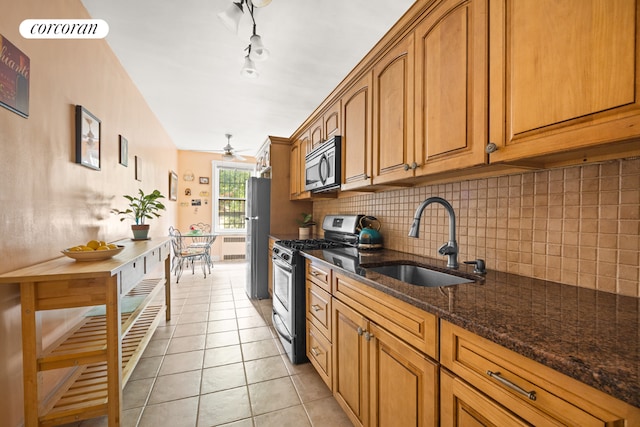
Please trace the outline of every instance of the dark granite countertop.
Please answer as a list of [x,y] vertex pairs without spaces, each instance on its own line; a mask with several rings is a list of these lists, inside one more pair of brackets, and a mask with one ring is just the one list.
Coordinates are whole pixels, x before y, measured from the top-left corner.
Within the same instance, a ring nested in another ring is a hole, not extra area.
[[346,257],[338,250],[319,250],[305,251],[304,256],[323,261],[370,286],[464,328],[476,334],[635,406],[640,408],[640,299],[489,270],[485,276],[473,276],[473,266],[461,265],[457,273],[472,278],[480,278],[477,282],[437,288],[411,285],[371,271],[366,268],[399,261],[426,265],[447,272],[445,260],[422,257],[384,249],[380,251],[363,253],[355,257]]

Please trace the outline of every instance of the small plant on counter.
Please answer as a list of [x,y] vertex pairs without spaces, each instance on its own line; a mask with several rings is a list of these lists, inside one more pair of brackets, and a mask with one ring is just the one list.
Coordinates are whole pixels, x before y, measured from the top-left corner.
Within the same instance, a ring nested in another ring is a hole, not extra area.
[[313,217],[311,213],[301,213],[301,218],[297,220],[298,224],[300,228],[307,228],[317,224],[313,221]]
[[167,209],[159,199],[165,198],[158,189],[148,194],[145,194],[142,189],[139,189],[139,195],[136,197],[128,195],[122,196],[129,200],[129,208],[125,210],[112,209],[113,213],[124,216],[119,221],[123,221],[127,218],[133,219],[136,225],[144,225],[146,219],[151,219],[161,217],[159,211]]
[[311,237],[311,227],[317,224],[314,220],[311,213],[301,213],[300,217],[297,221],[299,226],[299,239],[307,239]]
[[112,209],[111,212],[122,216],[121,221],[130,218],[136,222],[132,226],[134,236],[134,240],[146,240],[148,235],[149,225],[144,223],[148,219],[157,218],[161,216],[160,211],[167,209],[161,200],[166,197],[161,194],[159,190],[155,190],[147,195],[140,188],[137,196],[123,195],[129,202],[129,206],[126,210]]

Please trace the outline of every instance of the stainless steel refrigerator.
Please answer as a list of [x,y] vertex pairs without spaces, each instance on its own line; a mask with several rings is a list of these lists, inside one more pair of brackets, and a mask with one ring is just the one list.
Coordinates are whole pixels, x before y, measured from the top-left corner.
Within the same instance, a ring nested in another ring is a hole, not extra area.
[[247,180],[246,187],[246,214],[247,235],[246,242],[246,259],[248,263],[246,285],[246,292],[250,299],[264,299],[269,297],[268,288],[268,267],[271,260],[269,256],[268,245],[270,226],[270,205],[271,179],[252,177]]

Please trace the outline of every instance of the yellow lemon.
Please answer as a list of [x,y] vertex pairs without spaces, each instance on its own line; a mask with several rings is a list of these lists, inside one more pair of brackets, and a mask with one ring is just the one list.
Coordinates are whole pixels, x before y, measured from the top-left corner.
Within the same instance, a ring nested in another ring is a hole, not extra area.
[[96,240],[91,240],[85,245],[95,250],[96,249],[100,246],[100,242]]
[[118,248],[117,245],[113,244],[107,244],[106,246],[110,249],[116,249]]
[[109,250],[109,247],[105,246],[100,246],[95,250],[100,251],[105,250]]
[[81,250],[84,251],[93,251],[94,249],[88,246],[84,245],[82,247],[81,245]]
[[101,240],[99,241],[100,245],[98,246],[108,246],[106,242]]
[[76,246],[69,248],[68,251],[82,251],[82,248],[78,246]]

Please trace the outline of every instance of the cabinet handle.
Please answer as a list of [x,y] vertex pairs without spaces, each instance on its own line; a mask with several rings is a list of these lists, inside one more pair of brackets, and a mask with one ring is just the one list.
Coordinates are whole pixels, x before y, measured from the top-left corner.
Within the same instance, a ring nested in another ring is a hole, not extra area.
[[364,336],[366,341],[369,341],[374,337],[373,334],[372,334],[367,331],[368,332],[364,332]]
[[311,271],[310,273],[312,276],[316,277],[320,274],[316,271]]
[[512,389],[528,398],[533,401],[537,399],[535,391],[527,391],[519,386],[506,379],[500,375],[500,372],[493,372],[488,369],[487,374],[488,376],[496,380],[507,387]]
[[364,332],[364,330],[360,327],[358,327],[357,330],[357,334],[360,336],[362,336]]
[[367,174],[366,174],[363,176],[363,180],[367,180],[371,177]]
[[314,304],[311,306],[316,312],[322,310],[321,306],[318,305],[318,304]]
[[408,171],[409,169],[414,170],[416,170],[419,166],[414,160],[411,165],[407,164],[404,164],[403,167],[405,171]]
[[310,351],[313,355],[313,356],[317,357],[321,354],[317,349],[316,347],[312,347],[310,350]]

